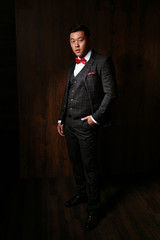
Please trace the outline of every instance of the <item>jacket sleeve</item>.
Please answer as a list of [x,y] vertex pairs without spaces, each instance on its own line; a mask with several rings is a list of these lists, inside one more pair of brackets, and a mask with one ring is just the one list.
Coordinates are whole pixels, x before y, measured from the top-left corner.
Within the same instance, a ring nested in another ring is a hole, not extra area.
[[99,75],[101,82],[103,91],[103,95],[102,100],[97,110],[92,115],[92,116],[97,122],[101,122],[101,120],[104,116],[106,114],[111,102],[117,97],[117,88],[116,84],[114,66],[111,57],[106,57],[102,59],[100,63]]
[[59,119],[57,120],[59,120],[63,123],[65,116],[66,111],[67,99],[67,88],[66,86],[65,90],[62,103],[61,107],[60,116],[59,114]]
[[70,70],[72,67],[74,63],[73,59],[72,61],[70,61],[67,67],[67,72],[66,81],[66,85],[63,98],[60,112],[59,119],[57,120],[61,120],[62,124],[64,122],[66,111],[67,104],[68,92],[69,83],[68,82]]

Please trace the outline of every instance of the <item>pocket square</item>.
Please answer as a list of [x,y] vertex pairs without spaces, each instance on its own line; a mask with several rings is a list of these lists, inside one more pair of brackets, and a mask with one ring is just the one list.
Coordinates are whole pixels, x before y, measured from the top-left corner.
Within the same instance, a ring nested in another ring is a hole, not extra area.
[[88,75],[92,75],[96,73],[95,72],[92,72],[88,73]]

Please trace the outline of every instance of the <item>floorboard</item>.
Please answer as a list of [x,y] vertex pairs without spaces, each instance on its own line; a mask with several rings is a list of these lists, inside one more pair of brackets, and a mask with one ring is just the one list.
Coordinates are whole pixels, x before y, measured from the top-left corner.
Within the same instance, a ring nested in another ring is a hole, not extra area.
[[74,194],[74,185],[72,177],[60,178],[39,179],[3,180],[1,190],[1,230],[1,240],[33,240],[37,239],[42,240],[91,240],[89,239],[108,240],[160,240],[160,180],[156,178],[135,179],[117,178],[110,179],[102,189],[102,217],[99,225],[95,230],[88,232],[84,232],[84,224],[86,217],[86,203],[70,209],[64,207],[64,202]]

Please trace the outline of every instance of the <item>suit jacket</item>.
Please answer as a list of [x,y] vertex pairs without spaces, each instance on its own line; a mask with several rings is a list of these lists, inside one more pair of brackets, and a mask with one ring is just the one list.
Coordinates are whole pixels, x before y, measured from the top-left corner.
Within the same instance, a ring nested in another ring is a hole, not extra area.
[[[84,84],[88,94],[89,102],[91,109],[91,114],[94,119],[101,125],[106,126],[110,125],[110,109],[112,101],[117,97],[117,89],[116,85],[114,68],[111,56],[105,56],[96,52],[92,50],[91,56],[89,60],[86,64],[83,69],[84,80]],[[63,122],[65,122],[66,113],[67,107],[67,102],[69,90],[69,85],[70,79],[75,67],[75,60],[72,60],[69,64],[68,69],[66,87],[64,95],[59,119]]]

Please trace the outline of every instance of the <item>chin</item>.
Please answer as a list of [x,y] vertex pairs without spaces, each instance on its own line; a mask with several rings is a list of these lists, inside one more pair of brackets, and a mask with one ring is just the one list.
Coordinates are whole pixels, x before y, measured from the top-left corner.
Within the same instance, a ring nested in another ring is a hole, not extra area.
[[81,57],[81,56],[80,52],[79,54],[75,53],[77,57]]

